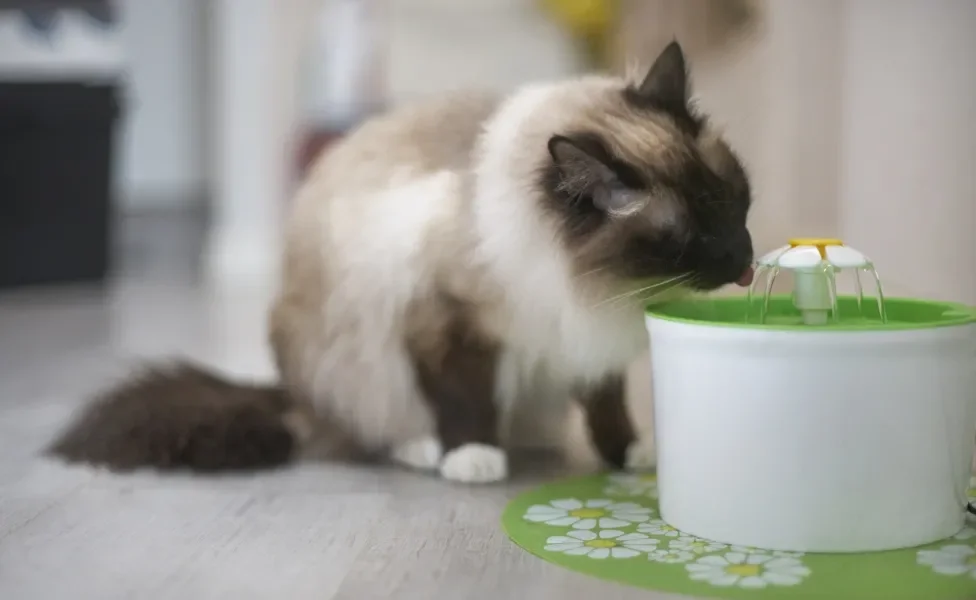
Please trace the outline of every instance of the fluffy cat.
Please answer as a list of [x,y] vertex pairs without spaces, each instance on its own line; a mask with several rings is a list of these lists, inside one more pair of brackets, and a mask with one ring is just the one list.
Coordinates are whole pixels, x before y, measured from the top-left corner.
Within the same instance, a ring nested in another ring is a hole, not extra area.
[[270,314],[270,341],[281,377],[279,388],[235,385],[192,366],[154,369],[109,391],[86,410],[51,447],[56,455],[120,469],[144,466],[209,470],[271,466],[289,461],[310,441],[336,427],[364,450],[381,453],[412,468],[437,470],[447,480],[490,483],[507,477],[506,425],[521,406],[540,403],[555,416],[573,397],[583,405],[596,450],[611,466],[639,468],[653,464],[653,447],[637,438],[624,402],[624,370],[647,346],[641,301],[749,281],[753,250],[746,222],[751,199],[747,173],[725,142],[689,104],[688,74],[679,44],[667,46],[641,81],[596,77],[528,86],[504,98],[472,93],[450,95],[372,119],[320,158],[295,199],[287,229],[281,288]]

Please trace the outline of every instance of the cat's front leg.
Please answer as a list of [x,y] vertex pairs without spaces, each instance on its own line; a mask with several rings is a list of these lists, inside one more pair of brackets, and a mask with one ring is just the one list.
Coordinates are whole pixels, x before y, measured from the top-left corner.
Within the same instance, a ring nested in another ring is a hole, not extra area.
[[440,474],[446,479],[468,483],[486,483],[500,481],[508,477],[507,455],[499,445],[498,412],[494,402],[495,375],[500,353],[498,344],[482,335],[475,327],[461,319],[453,319],[437,343],[415,345],[411,350],[417,370],[418,381],[432,411],[443,455],[440,464]]
[[613,467],[634,470],[646,470],[652,468],[656,461],[653,444],[637,437],[625,400],[625,380],[622,374],[608,376],[598,384],[584,388],[576,395],[585,410],[592,443],[602,458]]

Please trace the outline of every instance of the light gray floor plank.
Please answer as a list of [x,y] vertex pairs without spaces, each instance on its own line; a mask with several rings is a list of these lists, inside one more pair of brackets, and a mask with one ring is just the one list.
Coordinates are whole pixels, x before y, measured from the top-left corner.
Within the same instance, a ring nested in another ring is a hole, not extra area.
[[336,495],[235,492],[206,489],[143,489],[123,486],[84,488],[3,540],[0,552],[3,574],[0,578],[0,598],[180,598],[329,598],[363,547],[364,535],[381,512],[388,496],[381,494]]

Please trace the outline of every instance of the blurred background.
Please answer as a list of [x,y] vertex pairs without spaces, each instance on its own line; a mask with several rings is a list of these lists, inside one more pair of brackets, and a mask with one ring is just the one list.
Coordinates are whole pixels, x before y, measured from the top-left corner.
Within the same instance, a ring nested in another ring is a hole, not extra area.
[[[674,37],[682,41],[692,63],[695,93],[741,154],[752,174],[756,199],[752,222],[758,253],[779,246],[790,236],[837,236],[874,258],[890,294],[912,294],[976,303],[976,2],[969,0],[251,0],[0,0],[0,299],[0,318],[8,336],[27,307],[77,296],[116,313],[122,297],[133,323],[202,289],[273,289],[281,216],[306,165],[317,152],[376,111],[454,88],[472,86],[508,91],[526,82],[645,65]],[[242,319],[220,313],[237,330]]]
[[[99,279],[130,264],[164,264],[179,255],[202,276],[233,280],[260,276],[274,268],[277,226],[291,190],[314,153],[373,112],[455,87],[478,86],[507,91],[525,82],[646,63],[674,36],[683,42],[693,62],[696,91],[749,164],[756,185],[757,207],[753,223],[760,252],[798,234],[839,236],[874,257],[892,290],[976,302],[976,67],[976,2],[959,0],[375,0],[0,0],[0,287]],[[170,234],[158,239],[147,233],[168,226]]]

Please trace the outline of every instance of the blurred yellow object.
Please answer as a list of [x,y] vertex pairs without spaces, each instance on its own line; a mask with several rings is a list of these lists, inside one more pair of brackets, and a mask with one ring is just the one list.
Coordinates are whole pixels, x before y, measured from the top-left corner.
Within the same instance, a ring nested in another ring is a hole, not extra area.
[[608,55],[608,41],[611,28],[615,19],[619,0],[540,0],[543,8],[559,23],[583,44],[589,59],[601,67],[605,66]]
[[611,23],[617,3],[613,0],[541,0],[544,8],[576,35],[582,36],[599,35],[604,34]]

